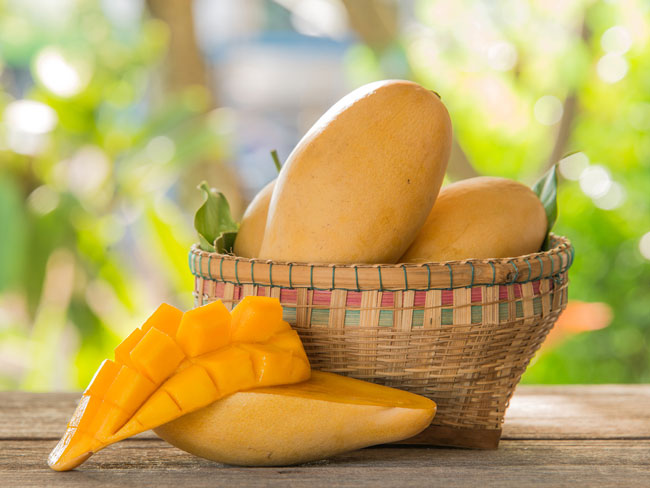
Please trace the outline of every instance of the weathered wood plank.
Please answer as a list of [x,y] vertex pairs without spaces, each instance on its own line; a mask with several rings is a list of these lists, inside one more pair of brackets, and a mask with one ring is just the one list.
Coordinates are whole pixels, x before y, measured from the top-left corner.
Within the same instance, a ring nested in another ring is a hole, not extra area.
[[511,400],[503,428],[502,439],[555,439],[620,438],[650,438],[650,385],[582,385],[580,386],[520,386]]
[[650,440],[634,441],[613,440],[599,441],[520,440],[503,441],[498,451],[482,451],[454,449],[387,447],[366,449],[337,456],[330,460],[301,466],[277,468],[244,468],[221,465],[193,457],[156,439],[126,440],[102,451],[77,470],[66,473],[55,473],[45,466],[45,459],[54,442],[36,440],[0,441],[0,485],[28,487],[35,486],[157,486],[275,486],[364,486],[417,487],[436,485],[445,487],[468,486],[479,483],[483,486],[586,486],[648,486],[650,482]]
[[[514,396],[506,415],[502,439],[650,438],[650,385],[598,385],[594,386],[520,386]],[[0,439],[15,438],[56,439],[61,435],[78,401],[79,393],[44,393],[0,392]],[[154,434],[144,433],[141,437],[152,438]]]

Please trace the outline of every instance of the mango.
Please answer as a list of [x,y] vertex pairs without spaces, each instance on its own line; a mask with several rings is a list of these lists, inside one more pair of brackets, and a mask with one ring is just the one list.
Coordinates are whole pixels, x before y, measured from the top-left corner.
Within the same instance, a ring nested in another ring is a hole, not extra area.
[[250,466],[266,466],[289,465],[322,459],[344,452],[372,445],[396,441],[414,436],[430,424],[436,411],[436,404],[427,398],[407,392],[330,373],[314,371],[308,381],[292,385],[263,388],[237,393],[154,429],[158,436],[177,447],[195,455],[222,463]]
[[399,261],[405,263],[431,262],[457,260],[515,257],[539,251],[547,234],[547,219],[542,203],[534,192],[526,186],[513,180],[494,177],[475,177],[450,184],[441,190],[434,206],[416,238]]
[[252,258],[258,257],[262,243],[267,220],[269,206],[276,180],[273,180],[260,190],[253,200],[250,203],[246,209],[240,223],[240,227],[236,237],[233,250],[236,255],[241,257]]
[[[58,471],[73,469],[96,452],[113,443],[162,424],[205,406],[232,393],[256,387],[301,382],[310,378],[311,370],[302,343],[287,322],[282,321],[282,308],[277,298],[251,297],[243,301],[230,313],[220,301],[183,313],[167,305],[161,306],[143,326],[132,333],[115,349],[115,361],[104,360],[85,392],[63,436],[48,458],[48,465]],[[234,334],[237,341],[230,341]]]
[[259,258],[281,261],[335,263],[394,263],[408,248],[431,210],[444,176],[451,148],[452,130],[448,112],[436,94],[413,82],[397,80],[389,80],[368,84],[348,94],[328,110],[305,135],[292,152],[280,171],[270,203],[266,227]]

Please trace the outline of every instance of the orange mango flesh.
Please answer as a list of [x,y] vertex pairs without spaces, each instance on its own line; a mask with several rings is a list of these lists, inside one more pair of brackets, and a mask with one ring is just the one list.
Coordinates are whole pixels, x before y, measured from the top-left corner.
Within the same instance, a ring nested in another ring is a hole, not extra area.
[[47,459],[51,469],[59,471],[74,469],[99,450],[115,442],[166,423],[233,393],[253,388],[300,382],[309,379],[311,372],[308,360],[299,337],[282,318],[282,308],[277,299],[262,297],[245,297],[231,314],[219,300],[184,313],[168,304],[161,305],[140,329],[136,329],[115,349],[115,361],[104,360],[84,393],[64,435]]

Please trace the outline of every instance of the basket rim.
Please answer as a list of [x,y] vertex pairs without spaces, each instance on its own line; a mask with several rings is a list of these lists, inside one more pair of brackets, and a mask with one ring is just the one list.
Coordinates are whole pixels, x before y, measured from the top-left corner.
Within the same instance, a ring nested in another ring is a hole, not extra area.
[[305,288],[317,290],[376,291],[424,291],[436,289],[452,289],[469,287],[520,284],[558,276],[568,270],[574,260],[574,249],[568,238],[549,233],[552,249],[515,257],[420,263],[372,264],[366,263],[350,264],[283,262],[241,257],[230,254],[213,253],[201,250],[197,243],[192,246],[188,256],[191,273],[197,278],[241,286],[246,285],[289,288]]

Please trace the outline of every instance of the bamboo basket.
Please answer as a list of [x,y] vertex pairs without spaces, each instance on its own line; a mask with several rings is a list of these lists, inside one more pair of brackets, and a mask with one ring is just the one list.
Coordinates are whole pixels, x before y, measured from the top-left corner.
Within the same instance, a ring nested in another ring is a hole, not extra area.
[[205,252],[194,246],[189,255],[189,266],[195,278],[195,306],[219,299],[230,309],[246,295],[277,296],[284,309],[284,318],[299,332],[313,369],[338,373],[410,391],[433,399],[439,408],[430,428],[405,443],[494,449],[498,446],[504,414],[515,388],[533,355],[540,346],[567,302],[567,272],[573,260],[573,249],[567,238],[551,235],[550,251],[504,259],[472,260],[437,263],[381,265],[351,265],[284,263],[251,259]]

